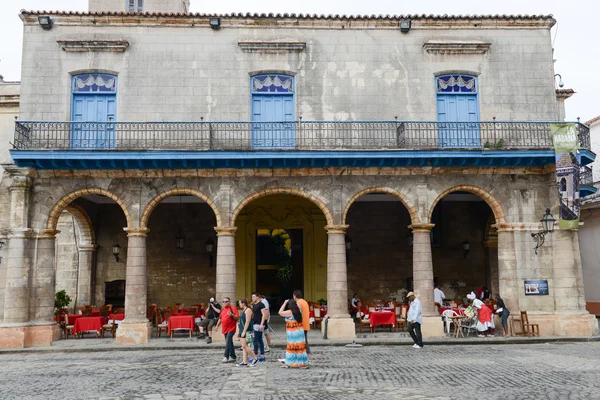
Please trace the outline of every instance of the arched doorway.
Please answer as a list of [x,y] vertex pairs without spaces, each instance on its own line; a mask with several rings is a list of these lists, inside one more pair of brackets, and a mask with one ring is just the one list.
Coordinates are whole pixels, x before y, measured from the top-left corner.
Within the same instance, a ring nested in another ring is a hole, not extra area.
[[265,294],[274,309],[285,299],[291,297],[293,290],[298,289],[302,290],[306,299],[315,301],[327,298],[327,234],[324,228],[329,220],[329,213],[323,204],[311,201],[308,196],[296,196],[294,191],[274,191],[241,203],[234,213],[233,222],[237,228],[236,239],[237,281],[237,298],[248,297],[254,290]]

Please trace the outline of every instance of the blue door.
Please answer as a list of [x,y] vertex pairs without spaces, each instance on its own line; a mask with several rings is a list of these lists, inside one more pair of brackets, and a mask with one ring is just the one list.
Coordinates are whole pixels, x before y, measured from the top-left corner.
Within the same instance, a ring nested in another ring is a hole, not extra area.
[[253,133],[252,141],[253,147],[262,148],[295,148],[294,111],[293,96],[285,95],[253,95],[252,100],[252,111]]
[[[437,107],[439,127],[439,143],[440,147],[479,148],[481,143],[479,126],[478,122],[479,120],[476,95],[438,95],[437,102]],[[444,124],[444,122],[453,122],[450,124]]]
[[[110,95],[78,94],[73,97],[72,117],[73,125],[71,131],[71,148],[100,149],[109,149],[115,147],[115,138],[114,125],[116,109],[116,99],[114,95]],[[89,125],[88,122],[95,122]]]

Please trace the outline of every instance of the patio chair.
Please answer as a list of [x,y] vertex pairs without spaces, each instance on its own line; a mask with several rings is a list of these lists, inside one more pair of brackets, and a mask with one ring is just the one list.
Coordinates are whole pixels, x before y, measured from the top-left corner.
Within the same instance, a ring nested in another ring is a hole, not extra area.
[[315,330],[318,324],[319,328],[321,325],[322,320],[321,313],[321,306],[317,304],[317,305],[314,306],[314,316],[313,327]]
[[451,324],[457,324],[450,318],[459,315],[453,310],[444,310],[442,314],[443,321],[445,325],[445,330],[447,335],[451,332],[450,327]]
[[110,312],[108,307],[106,306],[101,306],[99,310],[100,314],[100,316],[105,318],[108,320],[109,320]]
[[65,339],[68,339],[69,335],[69,333],[73,334],[74,325],[69,323],[68,314],[69,313],[65,313],[64,316],[64,325],[63,330]]
[[114,312],[114,314],[125,314],[125,309],[123,308],[116,308]]
[[110,331],[113,338],[115,338],[116,328],[116,322],[114,318],[113,321],[103,325],[102,324],[101,332],[100,334],[102,338],[104,338],[104,334],[106,331]]
[[520,314],[521,318],[521,322],[523,333],[524,335],[529,336],[540,336],[539,328],[539,324],[530,324],[528,320],[528,316],[526,311],[521,311]]
[[361,310],[362,314],[362,315],[359,319],[359,332],[362,333],[362,330],[363,326],[367,325],[371,333],[373,330],[370,324],[369,313],[370,315],[369,307],[366,305],[364,305]]
[[159,311],[159,319],[161,319],[161,322],[156,325],[157,330],[156,331],[156,337],[160,337],[162,331],[164,331],[167,335],[168,331],[168,321],[171,315],[171,311],[169,310],[165,310],[162,315],[162,319]]
[[406,330],[407,326],[407,315],[408,307],[397,304],[395,308],[396,318],[396,333],[400,327],[403,327],[403,330]]

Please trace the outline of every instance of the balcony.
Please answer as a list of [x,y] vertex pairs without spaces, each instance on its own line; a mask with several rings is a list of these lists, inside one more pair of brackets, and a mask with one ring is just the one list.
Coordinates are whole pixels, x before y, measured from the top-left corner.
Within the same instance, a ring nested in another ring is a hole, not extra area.
[[[350,166],[433,166],[447,167],[468,166],[541,166],[555,163],[550,127],[553,122],[517,122],[497,121],[475,122],[385,121],[338,121],[250,122],[75,122],[18,121],[16,125],[12,156],[17,165],[45,169],[234,168],[276,168]],[[589,128],[576,122],[582,154],[582,165],[593,161],[594,155],[590,150]]]
[[597,189],[594,185],[593,178],[593,172],[591,166],[582,166],[580,172],[580,193],[581,197],[583,197],[596,193]]

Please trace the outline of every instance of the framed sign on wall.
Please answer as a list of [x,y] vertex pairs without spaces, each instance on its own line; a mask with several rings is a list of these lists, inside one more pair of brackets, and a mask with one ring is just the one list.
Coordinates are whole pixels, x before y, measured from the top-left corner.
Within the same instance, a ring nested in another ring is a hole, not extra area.
[[525,296],[534,295],[549,295],[548,282],[547,280],[525,280],[524,283]]

